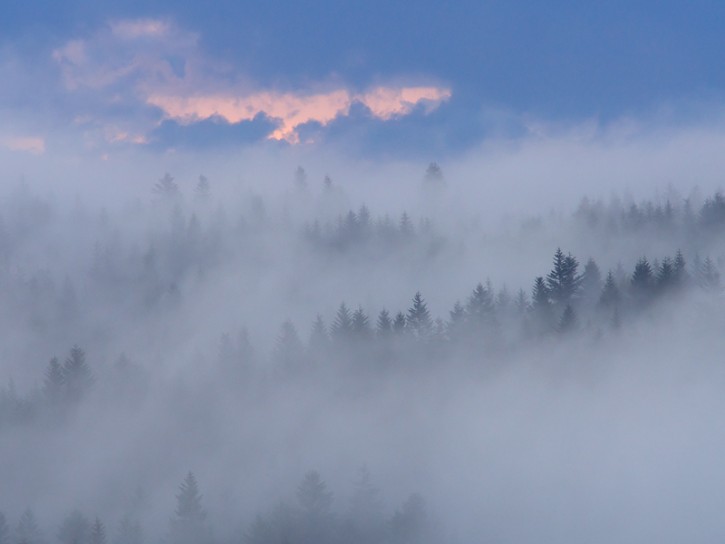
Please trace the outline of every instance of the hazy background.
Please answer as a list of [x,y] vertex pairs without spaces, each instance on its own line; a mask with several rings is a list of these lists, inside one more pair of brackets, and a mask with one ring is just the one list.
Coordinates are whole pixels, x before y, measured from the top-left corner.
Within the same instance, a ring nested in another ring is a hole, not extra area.
[[[360,5],[228,2],[10,2],[0,7],[0,414],[0,507],[9,529],[0,544],[97,544],[86,530],[72,536],[62,530],[74,510],[104,523],[109,544],[176,543],[180,485],[191,470],[198,481],[212,542],[280,542],[279,535],[255,540],[255,516],[273,528],[290,527],[291,542],[641,542],[722,541],[723,483],[723,294],[705,271],[725,270],[725,205],[719,195],[725,163],[722,3],[704,0],[680,5],[649,2],[456,2],[368,2]],[[579,275],[592,257],[602,273],[593,295],[572,297],[576,320],[570,331],[561,325],[565,306],[554,302],[543,333],[532,300],[534,279],[549,274],[557,247],[577,258]],[[457,300],[466,307],[478,282],[495,300],[497,328],[457,338],[451,313]],[[328,333],[343,302],[369,319],[369,336],[315,345],[313,323],[319,314]],[[332,506],[310,517],[296,494],[309,470],[316,470],[333,496]],[[92,379],[69,391],[67,363],[76,344],[83,350]],[[643,303],[631,279],[637,262],[646,256],[654,269],[649,299]],[[374,332],[380,311],[403,312],[406,332],[388,338]],[[681,286],[668,292],[659,267],[680,252],[686,264]],[[422,336],[411,327],[412,299],[419,290],[431,315],[431,329]],[[366,467],[380,499],[360,508],[360,468]],[[614,311],[599,300],[609,271],[622,297]],[[19,529],[31,508],[42,534],[29,537]],[[50,358],[59,357],[63,397],[54,394]],[[142,527],[142,539],[122,531],[122,519]],[[443,176],[426,174],[433,161]]]

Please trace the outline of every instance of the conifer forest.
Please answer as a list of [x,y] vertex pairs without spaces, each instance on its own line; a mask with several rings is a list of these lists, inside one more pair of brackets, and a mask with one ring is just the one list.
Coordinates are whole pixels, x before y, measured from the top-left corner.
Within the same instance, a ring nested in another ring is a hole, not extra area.
[[27,179],[4,184],[0,196],[0,387],[0,544],[404,544],[492,542],[577,541],[669,541],[713,542],[725,535],[722,519],[725,359],[725,197],[722,192],[670,186],[649,194],[579,194],[577,203],[484,215],[457,178],[435,163],[420,167],[403,199],[352,190],[343,178],[294,166],[269,191],[265,184],[174,172],[146,175],[113,194],[62,190]]

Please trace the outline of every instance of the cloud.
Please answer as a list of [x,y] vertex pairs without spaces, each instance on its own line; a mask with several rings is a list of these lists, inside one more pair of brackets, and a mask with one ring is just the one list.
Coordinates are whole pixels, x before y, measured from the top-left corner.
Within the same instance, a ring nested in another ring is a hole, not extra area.
[[[52,58],[61,71],[63,85],[68,93],[91,97],[99,106],[93,117],[102,119],[106,111],[125,103],[127,109],[142,107],[156,111],[155,119],[138,119],[138,126],[132,127],[125,123],[122,132],[134,137],[118,137],[118,130],[111,124],[100,133],[115,135],[106,139],[107,143],[135,141],[141,143],[165,121],[173,121],[179,125],[188,125],[211,119],[221,119],[231,124],[253,121],[259,115],[276,123],[261,138],[299,143],[299,127],[313,122],[324,127],[339,118],[348,116],[352,105],[358,103],[364,105],[373,117],[383,121],[388,121],[416,113],[428,114],[451,97],[451,89],[441,85],[381,84],[360,92],[343,83],[331,85],[323,81],[281,89],[265,87],[248,80],[244,73],[205,54],[200,47],[199,36],[163,19],[114,20],[89,36],[70,40],[52,51]],[[325,91],[310,90],[327,87]]]
[[279,121],[279,126],[268,135],[268,139],[285,140],[291,143],[299,143],[298,127],[312,121],[324,126],[339,117],[348,115],[352,104],[358,102],[366,106],[374,117],[385,120],[410,114],[418,103],[425,103],[427,112],[433,110],[442,102],[450,98],[451,92],[448,88],[430,87],[379,87],[362,94],[355,94],[346,89],[337,89],[326,93],[310,94],[263,91],[245,96],[223,95],[180,96],[153,94],[147,98],[148,103],[160,108],[168,118],[187,123],[218,116],[231,123],[251,120],[260,113]]
[[13,151],[27,152],[35,154],[43,154],[45,151],[45,138],[34,136],[12,136],[10,137],[0,138],[0,146]]

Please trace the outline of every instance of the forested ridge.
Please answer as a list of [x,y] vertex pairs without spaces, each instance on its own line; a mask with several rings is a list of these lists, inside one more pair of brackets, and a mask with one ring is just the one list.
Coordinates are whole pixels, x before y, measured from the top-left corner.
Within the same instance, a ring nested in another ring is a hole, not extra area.
[[[374,205],[354,204],[328,176],[316,189],[299,168],[287,193],[277,200],[249,192],[235,201],[215,196],[213,183],[202,175],[185,194],[169,173],[156,182],[147,194],[97,209],[78,198],[71,205],[35,193],[25,184],[17,185],[0,204],[0,322],[8,332],[0,354],[7,360],[0,398],[0,436],[17,437],[18,450],[62,443],[95,428],[113,435],[115,422],[127,417],[140,421],[161,408],[158,432],[170,434],[143,471],[184,443],[187,430],[206,426],[199,439],[223,448],[225,436],[216,434],[214,420],[257,413],[281,403],[283,413],[294,413],[296,392],[325,390],[323,398],[363,404],[401,383],[457,375],[481,384],[536,354],[543,358],[560,349],[581,353],[605,353],[611,343],[642,327],[668,327],[719,310],[723,304],[720,272],[725,254],[725,197],[720,195],[660,198],[636,202],[626,198],[586,199],[571,214],[556,213],[510,222],[498,232],[487,232],[473,217],[454,226],[422,212],[376,212]],[[139,544],[143,542],[248,542],[252,543],[337,542],[441,542],[447,532],[418,489],[395,489],[395,507],[383,500],[384,488],[365,467],[350,477],[342,498],[330,490],[316,466],[297,467],[297,479],[258,500],[247,497],[243,514],[234,515],[234,501],[216,496],[214,503],[229,509],[219,516],[204,501],[191,454],[173,507],[137,481],[133,467],[118,468],[129,483],[114,482],[115,488],[94,510],[69,494],[61,510],[44,507],[47,520],[36,516],[32,498],[43,494],[35,489],[22,493],[24,504],[9,504],[13,516],[0,515],[0,544]],[[439,199],[447,189],[439,167],[430,166],[420,189],[424,199]],[[425,270],[464,269],[475,262],[478,281],[462,286],[462,275],[436,276],[440,288],[426,276]],[[548,260],[522,270],[520,253],[533,244]],[[563,241],[542,248],[558,235]]]

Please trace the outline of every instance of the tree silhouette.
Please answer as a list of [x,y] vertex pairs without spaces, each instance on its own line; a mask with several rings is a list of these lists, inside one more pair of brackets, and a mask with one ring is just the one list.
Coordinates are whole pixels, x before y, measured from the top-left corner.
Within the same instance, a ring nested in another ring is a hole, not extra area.
[[90,544],[91,527],[89,522],[80,511],[75,510],[65,518],[58,532],[58,539],[64,544]]
[[94,379],[86,362],[85,352],[78,346],[74,345],[71,349],[69,355],[66,359],[63,366],[63,381],[68,400],[75,402],[81,400],[90,390],[94,383]]
[[408,311],[406,322],[409,329],[418,339],[426,339],[430,337],[433,325],[427,305],[423,299],[420,292],[416,292],[412,301],[412,305]]
[[170,522],[170,543],[175,544],[203,544],[210,542],[210,531],[206,523],[206,513],[202,506],[202,496],[199,491],[197,481],[193,473],[189,472],[180,486],[176,499],[177,503],[174,516]]

